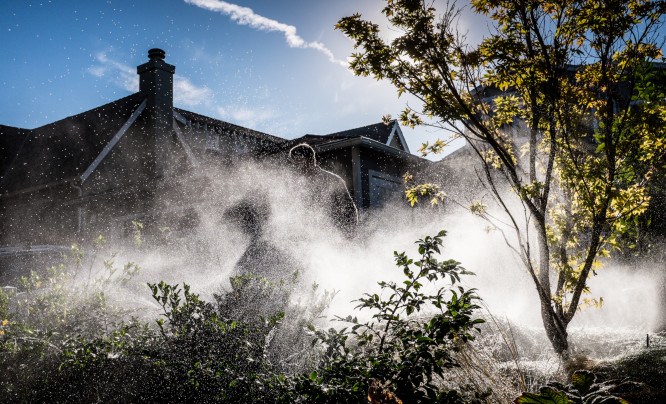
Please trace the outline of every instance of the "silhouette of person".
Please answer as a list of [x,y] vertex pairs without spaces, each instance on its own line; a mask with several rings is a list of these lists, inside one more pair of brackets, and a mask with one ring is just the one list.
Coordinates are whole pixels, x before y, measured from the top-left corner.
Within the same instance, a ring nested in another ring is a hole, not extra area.
[[288,307],[290,295],[298,275],[298,267],[293,259],[273,242],[266,237],[265,229],[270,217],[271,209],[265,198],[255,196],[246,198],[225,211],[224,217],[237,225],[250,239],[250,243],[241,257],[236,263],[234,269],[234,275],[230,278],[233,289],[219,295],[215,295],[220,312],[227,316],[254,324],[260,324],[267,318],[284,310]]
[[358,211],[344,180],[337,174],[327,171],[318,166],[315,150],[305,142],[291,148],[289,152],[289,159],[299,172],[307,177],[311,186],[309,188],[313,203],[326,208],[333,223],[348,236],[352,236],[358,223]]
[[265,198],[256,196],[245,198],[225,212],[225,217],[232,220],[250,239],[249,245],[235,266],[235,274],[242,275],[251,274],[255,277],[276,281],[283,280],[292,275],[295,269],[294,262],[286,253],[270,240],[265,237],[265,228],[271,213],[271,209]]

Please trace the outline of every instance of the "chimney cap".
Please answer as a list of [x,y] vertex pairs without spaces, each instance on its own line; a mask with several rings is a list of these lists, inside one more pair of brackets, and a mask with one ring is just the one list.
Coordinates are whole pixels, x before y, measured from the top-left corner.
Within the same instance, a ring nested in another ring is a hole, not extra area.
[[161,49],[157,48],[153,48],[148,51],[148,56],[150,60],[164,60],[165,58],[165,51]]

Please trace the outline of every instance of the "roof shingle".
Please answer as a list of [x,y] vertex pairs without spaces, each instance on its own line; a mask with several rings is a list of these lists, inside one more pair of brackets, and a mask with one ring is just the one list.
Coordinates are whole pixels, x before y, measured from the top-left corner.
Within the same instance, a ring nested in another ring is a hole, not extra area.
[[139,105],[144,97],[141,93],[136,93],[102,106],[29,131],[22,146],[0,181],[0,193],[6,193],[56,182],[72,179],[81,174],[94,160],[104,147]]

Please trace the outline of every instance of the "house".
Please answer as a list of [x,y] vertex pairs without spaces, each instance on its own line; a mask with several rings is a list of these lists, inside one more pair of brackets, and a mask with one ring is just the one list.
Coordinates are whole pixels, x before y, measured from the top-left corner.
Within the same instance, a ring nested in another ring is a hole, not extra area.
[[358,208],[362,210],[381,206],[390,199],[401,193],[404,188],[402,176],[409,170],[418,169],[427,164],[427,161],[411,154],[397,121],[393,120],[387,123],[382,122],[375,124],[325,135],[315,135],[309,134],[299,138],[275,144],[260,150],[256,153],[260,158],[279,155],[282,159],[293,146],[303,143],[311,145],[317,153],[322,168],[340,175],[345,181]]
[[139,92],[82,113],[33,129],[16,128],[0,125],[0,272],[4,257],[61,251],[62,246],[94,236],[102,229],[106,232],[125,232],[133,221],[149,222],[167,214],[174,226],[185,228],[197,220],[187,205],[182,204],[179,196],[195,194],[208,185],[203,173],[210,166],[226,166],[244,158],[269,159],[283,156],[295,144],[307,142],[318,152],[322,167],[339,174],[346,182],[358,206],[363,210],[379,206],[402,188],[401,177],[405,171],[427,163],[410,153],[399,126],[395,121],[388,124],[381,123],[321,136],[307,135],[292,141],[177,108],[173,106],[173,75],[176,67],[165,62],[165,51],[152,48],[148,53],[149,61],[136,68],[140,79]]

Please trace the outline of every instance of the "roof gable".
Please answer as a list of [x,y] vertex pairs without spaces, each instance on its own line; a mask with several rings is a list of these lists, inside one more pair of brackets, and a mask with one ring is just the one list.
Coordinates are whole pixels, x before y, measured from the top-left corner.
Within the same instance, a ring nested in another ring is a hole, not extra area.
[[365,137],[406,152],[410,153],[409,149],[403,135],[399,125],[395,119],[387,123],[383,122],[343,131],[325,135],[326,138],[336,139],[356,137]]
[[387,124],[383,122],[347,130],[326,135],[326,136],[339,138],[346,137],[352,137],[361,136],[386,144],[393,130],[396,121],[392,121]]
[[399,126],[395,120],[394,125],[391,133],[388,140],[387,140],[386,144],[390,146],[404,151],[410,154],[410,151]]
[[75,178],[83,173],[92,163],[143,100],[143,95],[137,93],[99,107],[32,130],[28,134],[19,152],[0,181],[0,192],[5,193]]

